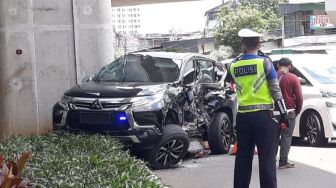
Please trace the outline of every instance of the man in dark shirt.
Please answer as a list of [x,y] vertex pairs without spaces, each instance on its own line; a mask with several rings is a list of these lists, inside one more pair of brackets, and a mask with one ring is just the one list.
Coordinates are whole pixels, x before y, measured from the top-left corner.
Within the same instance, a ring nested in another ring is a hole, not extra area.
[[292,136],[294,129],[295,125],[295,121],[296,115],[300,113],[302,106],[303,101],[301,88],[300,81],[297,76],[289,72],[292,68],[292,61],[287,58],[283,58],[279,60],[277,66],[278,70],[277,75],[282,94],[287,108],[289,112],[288,111],[289,124],[286,126],[281,126],[279,132],[281,136],[280,143],[280,152],[279,169],[294,168],[296,164],[288,163],[288,156],[291,145],[292,140]]

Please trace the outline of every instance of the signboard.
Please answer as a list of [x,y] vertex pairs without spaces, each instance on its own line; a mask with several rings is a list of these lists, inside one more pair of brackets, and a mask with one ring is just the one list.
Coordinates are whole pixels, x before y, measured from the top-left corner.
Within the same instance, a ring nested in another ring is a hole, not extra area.
[[309,17],[310,23],[310,29],[313,30],[324,29],[331,28],[335,28],[335,26],[334,25],[330,23],[330,20],[328,15],[314,15]]

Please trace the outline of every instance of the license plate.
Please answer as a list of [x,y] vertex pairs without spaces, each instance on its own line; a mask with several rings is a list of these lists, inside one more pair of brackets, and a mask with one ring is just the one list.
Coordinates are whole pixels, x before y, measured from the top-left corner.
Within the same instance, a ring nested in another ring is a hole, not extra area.
[[89,124],[111,124],[111,117],[110,113],[96,112],[81,112],[80,115],[80,123]]

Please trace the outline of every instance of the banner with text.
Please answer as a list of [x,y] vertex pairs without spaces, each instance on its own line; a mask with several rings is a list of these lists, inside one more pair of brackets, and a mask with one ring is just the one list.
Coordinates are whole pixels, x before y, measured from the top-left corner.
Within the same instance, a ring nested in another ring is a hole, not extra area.
[[331,28],[335,28],[335,25],[331,24],[330,21],[329,16],[327,15],[312,15],[314,16],[310,16],[310,29],[313,30],[324,29]]

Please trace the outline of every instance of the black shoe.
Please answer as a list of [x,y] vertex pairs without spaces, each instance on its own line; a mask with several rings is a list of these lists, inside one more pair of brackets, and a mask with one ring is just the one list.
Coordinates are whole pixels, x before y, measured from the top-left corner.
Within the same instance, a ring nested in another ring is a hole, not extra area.
[[284,164],[279,164],[279,167],[277,168],[281,169],[294,168],[295,168],[295,164],[291,163],[286,163]]

